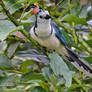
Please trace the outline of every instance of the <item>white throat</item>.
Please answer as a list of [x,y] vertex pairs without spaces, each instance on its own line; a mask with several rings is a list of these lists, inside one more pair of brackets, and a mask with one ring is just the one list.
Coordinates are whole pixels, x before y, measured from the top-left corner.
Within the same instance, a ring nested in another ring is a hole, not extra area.
[[42,38],[49,36],[51,33],[51,28],[50,21],[52,20],[44,20],[44,22],[41,22],[37,21],[37,28],[35,28],[35,33],[36,33],[38,37],[44,37]]

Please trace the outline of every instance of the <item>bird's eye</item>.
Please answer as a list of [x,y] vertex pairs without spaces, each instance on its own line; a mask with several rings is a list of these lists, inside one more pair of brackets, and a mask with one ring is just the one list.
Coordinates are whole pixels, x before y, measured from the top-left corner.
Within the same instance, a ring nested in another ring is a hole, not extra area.
[[41,15],[40,18],[43,18]]

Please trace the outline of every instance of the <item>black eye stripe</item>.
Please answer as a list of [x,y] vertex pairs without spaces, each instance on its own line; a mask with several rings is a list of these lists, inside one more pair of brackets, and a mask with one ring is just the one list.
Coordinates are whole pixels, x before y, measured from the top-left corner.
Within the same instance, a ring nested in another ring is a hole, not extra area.
[[40,18],[43,18],[41,15]]
[[39,17],[42,19],[50,19],[52,17],[50,15],[46,15],[45,17],[40,15]]

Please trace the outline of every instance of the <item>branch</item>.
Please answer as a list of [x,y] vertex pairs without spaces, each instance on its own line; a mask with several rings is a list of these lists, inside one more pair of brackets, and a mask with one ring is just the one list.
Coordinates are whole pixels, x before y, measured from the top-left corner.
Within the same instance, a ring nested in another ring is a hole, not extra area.
[[12,16],[11,15],[10,13],[6,8],[3,2],[3,0],[1,0],[0,3],[1,6],[8,17],[16,26],[19,26],[19,22]]

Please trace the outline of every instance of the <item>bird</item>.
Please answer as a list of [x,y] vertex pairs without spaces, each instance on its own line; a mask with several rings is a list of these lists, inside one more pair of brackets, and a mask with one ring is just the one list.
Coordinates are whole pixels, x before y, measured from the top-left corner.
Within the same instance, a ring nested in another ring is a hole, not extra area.
[[70,48],[69,47],[67,43],[66,39],[62,33],[61,33],[60,29],[57,24],[53,21],[52,20],[51,16],[47,10],[40,9],[39,7],[35,7],[35,9],[33,9],[32,14],[32,15],[36,14],[36,19],[35,23],[31,25],[30,30],[29,32],[30,36],[31,37],[42,46],[48,48],[46,49],[51,49],[56,51],[59,55],[66,59],[72,64],[79,70],[83,72],[86,75],[90,77],[92,77],[92,68],[91,64],[90,64],[85,60],[81,57],[74,51]]

